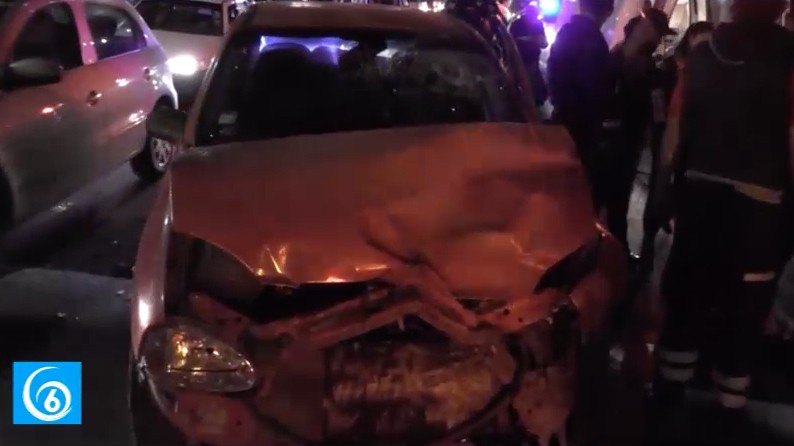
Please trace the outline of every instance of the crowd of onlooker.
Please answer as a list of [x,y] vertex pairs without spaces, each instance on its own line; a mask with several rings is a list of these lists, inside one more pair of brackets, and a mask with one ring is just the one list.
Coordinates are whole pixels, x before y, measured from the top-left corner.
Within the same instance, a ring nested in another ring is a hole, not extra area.
[[[672,56],[660,59],[656,52],[665,37],[674,34],[663,11],[646,7],[624,26],[624,40],[610,48],[600,29],[614,11],[614,0],[580,0],[580,12],[560,29],[548,55],[547,92],[553,109],[550,121],[568,128],[589,179],[596,211],[612,233],[623,242],[641,278],[648,276],[654,267],[656,234],[663,229],[673,234],[673,242],[661,279],[664,321],[654,354],[653,405],[658,420],[683,405],[686,387],[694,378],[703,350],[709,353],[724,432],[735,436],[734,427],[742,426],[752,372],[764,329],[790,334],[794,323],[794,266],[787,276],[784,265],[791,257],[793,236],[790,200],[794,176],[792,90],[794,75],[794,39],[780,22],[788,5],[785,0],[733,0],[731,7],[732,21],[718,24],[694,22],[682,36]],[[643,223],[643,240],[638,255],[632,254],[627,238],[627,214],[641,154],[650,148],[652,165]],[[534,71],[538,53],[546,43],[523,38],[533,27],[525,24],[514,35],[530,72]],[[540,100],[545,100],[545,86],[534,86]]]
[[[614,12],[615,0],[578,0],[580,11],[558,30],[548,52],[545,77],[541,69],[541,54],[549,46],[537,2],[519,3],[517,16],[507,21],[504,2],[448,0],[449,11],[472,25],[491,43],[505,66],[510,67],[510,45],[504,44],[507,29],[531,83],[530,90],[539,109],[552,109],[547,121],[567,128],[589,181],[596,214],[622,243],[641,281],[654,270],[656,236],[662,229],[674,236],[661,279],[660,292],[664,316],[654,353],[652,405],[658,421],[684,403],[685,392],[701,362],[701,352],[708,353],[724,432],[732,437],[744,418],[750,380],[764,332],[791,333],[794,322],[794,267],[783,269],[794,252],[792,192],[794,183],[794,57],[794,38],[785,26],[793,22],[786,0],[733,0],[730,5],[731,21],[717,24],[699,22],[691,24],[681,37],[673,54],[659,59],[657,50],[666,38],[675,34],[664,11],[645,6],[624,26],[624,40],[610,48],[601,29]],[[640,159],[646,148],[650,150],[651,168],[648,195],[643,218],[643,238],[638,254],[633,253],[628,244],[628,211]]]

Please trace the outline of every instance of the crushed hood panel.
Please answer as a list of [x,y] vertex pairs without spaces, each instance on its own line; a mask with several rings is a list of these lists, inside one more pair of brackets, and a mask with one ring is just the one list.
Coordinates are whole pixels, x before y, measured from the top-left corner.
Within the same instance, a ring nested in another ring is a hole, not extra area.
[[431,267],[455,294],[497,298],[528,294],[546,268],[597,235],[587,184],[569,138],[562,128],[516,124],[463,124],[302,136],[194,149],[175,163],[170,176],[175,230],[207,241],[237,257],[263,278],[278,277],[295,283],[373,280],[399,264],[418,262]]

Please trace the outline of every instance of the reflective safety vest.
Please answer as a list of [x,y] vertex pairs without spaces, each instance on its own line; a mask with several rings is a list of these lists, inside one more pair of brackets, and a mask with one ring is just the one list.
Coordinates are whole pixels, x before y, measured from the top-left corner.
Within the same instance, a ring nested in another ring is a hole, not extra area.
[[783,28],[776,25],[750,25],[733,23],[719,25],[710,42],[695,47],[688,58],[683,77],[683,102],[681,113],[680,156],[682,171],[696,171],[701,179],[715,178],[758,187],[772,191],[783,191],[790,186],[789,130],[792,119],[792,66],[794,37]]

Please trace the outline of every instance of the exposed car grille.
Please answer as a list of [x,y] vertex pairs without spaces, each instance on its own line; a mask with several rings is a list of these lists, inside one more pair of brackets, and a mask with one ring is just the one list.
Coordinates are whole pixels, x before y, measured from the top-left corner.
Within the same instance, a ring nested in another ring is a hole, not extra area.
[[260,324],[303,315],[325,310],[343,302],[360,297],[367,293],[385,286],[381,284],[362,282],[355,283],[331,283],[303,284],[297,287],[267,285],[262,290],[257,298],[247,301],[224,299],[218,299],[256,322]]
[[446,432],[485,408],[499,391],[501,385],[489,366],[492,356],[491,349],[455,345],[418,319],[407,319],[404,324],[389,326],[327,349],[327,382],[326,407],[328,411],[328,436],[339,443],[421,443]]

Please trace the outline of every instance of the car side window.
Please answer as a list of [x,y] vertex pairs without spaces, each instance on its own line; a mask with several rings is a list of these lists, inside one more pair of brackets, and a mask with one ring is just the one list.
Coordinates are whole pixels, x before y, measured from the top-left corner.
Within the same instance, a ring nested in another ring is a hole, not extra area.
[[147,47],[143,32],[135,19],[124,9],[110,5],[87,3],[86,8],[87,21],[92,35],[93,44],[99,60],[101,60],[136,51]]
[[17,37],[13,48],[12,61],[16,61],[30,58],[43,58],[58,62],[64,70],[69,70],[83,65],[79,34],[72,11],[66,3],[52,3],[35,12],[28,20]]

